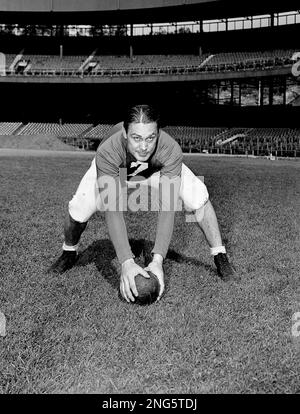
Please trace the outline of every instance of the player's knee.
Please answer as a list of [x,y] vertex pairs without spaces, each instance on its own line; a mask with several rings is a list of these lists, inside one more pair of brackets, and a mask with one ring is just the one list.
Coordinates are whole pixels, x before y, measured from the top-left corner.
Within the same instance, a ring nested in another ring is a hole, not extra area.
[[209,194],[206,186],[202,183],[201,182],[201,186],[198,185],[194,186],[193,191],[188,194],[189,195],[184,195],[183,198],[184,204],[187,211],[195,211],[203,209],[209,200]]
[[88,221],[93,214],[95,213],[96,209],[96,207],[88,200],[87,199],[84,194],[82,195],[75,194],[70,202],[69,201],[68,208],[69,214],[72,218],[74,220],[80,223],[84,223]]
[[202,205],[198,208],[194,210],[194,212],[197,222],[201,222],[203,220],[205,212],[206,207],[209,202],[209,199],[207,199],[205,203],[205,204]]

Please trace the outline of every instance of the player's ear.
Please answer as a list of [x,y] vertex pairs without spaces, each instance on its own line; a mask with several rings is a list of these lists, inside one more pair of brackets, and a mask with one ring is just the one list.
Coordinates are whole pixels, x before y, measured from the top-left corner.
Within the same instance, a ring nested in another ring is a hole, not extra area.
[[125,139],[127,139],[127,134],[125,129],[123,125],[122,129],[122,133]]

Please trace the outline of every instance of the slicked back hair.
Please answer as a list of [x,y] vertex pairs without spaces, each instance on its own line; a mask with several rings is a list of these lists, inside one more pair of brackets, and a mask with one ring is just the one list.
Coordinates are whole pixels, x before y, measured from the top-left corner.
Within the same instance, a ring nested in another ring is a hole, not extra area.
[[156,122],[158,130],[160,127],[160,115],[158,111],[154,106],[148,105],[136,105],[129,108],[125,118],[124,121],[124,127],[127,134],[129,126],[132,123],[146,123],[144,124]]

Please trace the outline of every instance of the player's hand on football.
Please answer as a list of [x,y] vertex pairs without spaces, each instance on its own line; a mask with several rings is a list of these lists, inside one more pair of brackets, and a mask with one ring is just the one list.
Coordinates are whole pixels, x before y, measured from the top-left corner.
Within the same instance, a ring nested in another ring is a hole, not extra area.
[[135,283],[135,276],[140,274],[148,279],[150,277],[148,273],[133,260],[135,259],[130,259],[125,261],[122,265],[121,277],[120,282],[120,292],[123,298],[128,302],[132,301],[132,302],[136,301],[134,296],[138,296],[138,294]]
[[149,271],[150,271],[155,275],[156,275],[159,281],[160,287],[159,295],[156,301],[159,301],[164,291],[165,286],[164,283],[163,259],[163,257],[162,256],[158,254],[154,254],[153,259],[144,270]]

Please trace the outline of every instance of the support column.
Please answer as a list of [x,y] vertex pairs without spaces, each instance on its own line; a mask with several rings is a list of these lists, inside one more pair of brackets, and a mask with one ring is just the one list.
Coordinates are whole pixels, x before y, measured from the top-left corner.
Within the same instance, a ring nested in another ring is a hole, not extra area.
[[132,62],[133,58],[133,47],[130,43],[130,59]]
[[239,82],[239,100],[238,104],[239,102],[239,107],[241,107],[241,103],[242,91],[241,82]]
[[286,77],[284,77],[283,80],[283,86],[282,84],[283,90],[283,105],[286,106],[286,94],[287,86]]
[[209,88],[207,83],[205,86],[205,97],[204,95],[205,105],[209,104],[208,103],[209,99],[208,100],[209,94]]
[[199,22],[199,29],[200,33],[203,33],[203,22],[202,18]]
[[263,106],[264,100],[264,92],[263,87],[262,80],[259,80],[259,87],[258,85],[259,91],[259,106]]
[[133,59],[133,48],[132,44],[133,32],[133,23],[131,23],[130,26],[130,48],[129,53],[131,62]]
[[64,37],[64,26],[62,23],[59,27],[59,37],[62,38]]
[[234,103],[234,81],[232,80],[230,82],[231,96],[230,103],[232,107]]
[[273,105],[273,96],[274,92],[273,87],[273,78],[270,78],[269,83],[269,105]]

